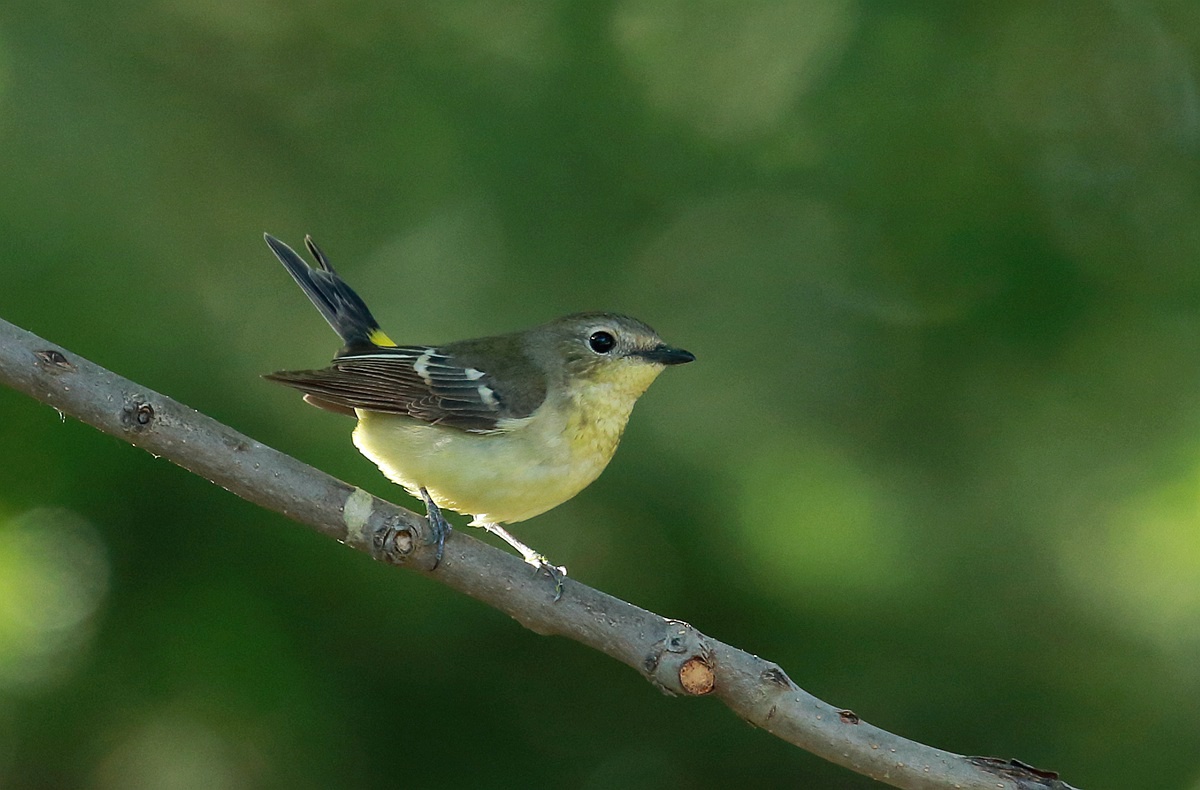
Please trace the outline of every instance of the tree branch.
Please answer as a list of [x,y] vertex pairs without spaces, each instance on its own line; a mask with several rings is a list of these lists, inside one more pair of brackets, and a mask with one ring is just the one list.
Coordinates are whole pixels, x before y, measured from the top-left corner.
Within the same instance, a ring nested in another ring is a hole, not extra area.
[[851,711],[837,709],[797,687],[778,666],[706,636],[684,622],[667,619],[566,578],[562,600],[554,604],[554,587],[517,557],[455,530],[448,537],[442,562],[432,571],[434,553],[424,518],[329,476],[166,397],[135,384],[0,319],[0,381],[75,418],[181,466],[258,505],[280,512],[380,561],[411,568],[510,615],[532,631],[572,638],[634,668],[656,687],[667,694],[715,696],[746,721],[823,758],[890,785],[911,790],[1073,790],[1053,773],[1039,771],[1014,760],[961,756],[917,743],[868,724]]

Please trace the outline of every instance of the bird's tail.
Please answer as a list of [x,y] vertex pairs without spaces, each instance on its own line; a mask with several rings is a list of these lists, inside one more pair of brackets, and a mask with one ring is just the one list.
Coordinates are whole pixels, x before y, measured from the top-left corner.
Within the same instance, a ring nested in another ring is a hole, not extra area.
[[347,350],[369,346],[396,346],[381,329],[364,302],[338,275],[311,237],[306,236],[305,244],[317,263],[317,267],[312,267],[289,246],[269,234],[264,234],[265,242],[342,340]]

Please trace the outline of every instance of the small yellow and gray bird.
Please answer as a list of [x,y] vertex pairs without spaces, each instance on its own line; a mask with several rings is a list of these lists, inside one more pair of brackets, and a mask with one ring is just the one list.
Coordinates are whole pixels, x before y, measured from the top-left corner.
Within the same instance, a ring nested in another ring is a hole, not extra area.
[[552,564],[499,526],[532,518],[568,500],[597,478],[614,454],[634,404],[665,367],[695,360],[690,352],[666,345],[647,324],[627,316],[601,312],[573,314],[521,332],[431,346],[398,346],[383,332],[361,298],[342,280],[310,237],[304,240],[318,266],[312,268],[289,246],[265,233],[267,244],[345,344],[327,369],[275,372],[265,377],[302,391],[307,403],[358,418],[353,438],[356,445],[387,477],[424,501],[440,549],[447,528],[438,507],[472,516],[471,523],[500,537],[521,553],[526,562],[551,574],[559,596],[565,569]]

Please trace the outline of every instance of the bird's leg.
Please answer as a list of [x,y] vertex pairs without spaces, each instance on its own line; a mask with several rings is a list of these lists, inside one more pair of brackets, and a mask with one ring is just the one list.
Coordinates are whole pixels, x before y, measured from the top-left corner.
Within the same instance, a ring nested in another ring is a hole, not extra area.
[[431,537],[436,544],[436,551],[434,564],[430,570],[436,569],[443,557],[445,540],[450,528],[436,503],[432,499],[427,490],[423,486],[419,489],[427,511],[427,523],[430,529]]
[[561,599],[563,588],[563,579],[567,575],[565,567],[552,565],[545,557],[522,542],[498,524],[485,522],[472,522],[472,526],[478,526],[503,540],[520,553],[524,561],[538,569],[545,570],[555,583],[555,602]]

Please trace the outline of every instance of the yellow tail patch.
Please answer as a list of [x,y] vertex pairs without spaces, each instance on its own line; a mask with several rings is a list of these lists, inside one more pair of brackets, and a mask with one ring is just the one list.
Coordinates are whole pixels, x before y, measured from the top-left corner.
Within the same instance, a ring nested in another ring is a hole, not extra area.
[[393,341],[379,328],[374,328],[368,336],[369,341],[376,346],[385,347],[395,347],[398,345]]

